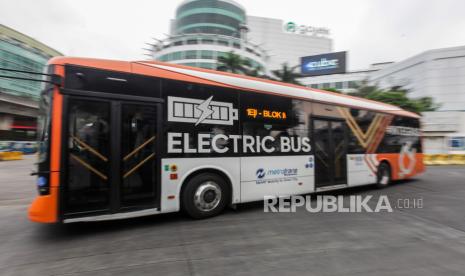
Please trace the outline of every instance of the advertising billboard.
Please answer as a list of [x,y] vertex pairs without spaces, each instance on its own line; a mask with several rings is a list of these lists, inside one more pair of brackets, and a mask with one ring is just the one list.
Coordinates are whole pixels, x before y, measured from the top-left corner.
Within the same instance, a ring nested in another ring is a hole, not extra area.
[[311,76],[346,73],[346,52],[344,51],[342,52],[336,52],[324,54],[302,57],[301,60],[301,73],[307,76]]

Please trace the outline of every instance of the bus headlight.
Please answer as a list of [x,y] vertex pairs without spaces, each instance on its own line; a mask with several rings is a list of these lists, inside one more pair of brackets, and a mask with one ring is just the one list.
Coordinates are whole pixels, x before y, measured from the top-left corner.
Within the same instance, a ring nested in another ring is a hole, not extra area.
[[45,177],[41,176],[37,178],[37,184],[39,188],[42,187],[46,186],[47,184],[47,179]]
[[37,184],[38,190],[40,195],[45,195],[49,194],[49,189],[48,180],[47,178],[43,176],[39,176],[37,179]]

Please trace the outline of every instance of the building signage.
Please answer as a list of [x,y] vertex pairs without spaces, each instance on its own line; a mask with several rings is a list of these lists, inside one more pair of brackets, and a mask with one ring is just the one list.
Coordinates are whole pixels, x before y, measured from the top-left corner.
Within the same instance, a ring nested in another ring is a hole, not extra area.
[[302,57],[301,60],[301,71],[302,75],[311,76],[346,73],[346,51],[342,52],[338,52]]
[[329,36],[330,32],[331,31],[327,28],[321,27],[317,27],[305,25],[301,25],[294,22],[288,22],[284,24],[284,31],[287,33],[291,33],[304,35],[315,36]]

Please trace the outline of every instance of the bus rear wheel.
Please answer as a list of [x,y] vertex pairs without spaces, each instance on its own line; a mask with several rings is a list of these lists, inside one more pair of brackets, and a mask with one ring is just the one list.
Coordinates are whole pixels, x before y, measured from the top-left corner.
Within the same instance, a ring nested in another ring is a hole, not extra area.
[[378,165],[377,178],[376,186],[379,188],[383,188],[387,186],[391,183],[391,170],[390,165],[386,162],[381,162],[379,166]]
[[223,211],[227,204],[230,197],[229,189],[226,181],[219,175],[212,173],[202,173],[195,176],[188,181],[182,192],[182,208],[191,218],[200,219],[211,217],[217,215]]

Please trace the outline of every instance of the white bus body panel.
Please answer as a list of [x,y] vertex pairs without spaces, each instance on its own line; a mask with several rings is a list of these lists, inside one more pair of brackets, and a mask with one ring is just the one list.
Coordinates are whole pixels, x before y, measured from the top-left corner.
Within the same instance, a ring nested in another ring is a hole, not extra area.
[[[190,174],[202,169],[213,169],[221,171],[230,179],[232,187],[232,203],[239,203],[263,200],[264,196],[276,196],[302,194],[315,192],[315,184],[314,179],[315,173],[314,155],[296,155],[294,156],[277,156],[243,157],[205,158],[176,158],[162,159],[161,208],[161,213],[175,212],[180,210],[181,185]],[[347,154],[348,187],[371,184],[376,182],[376,175],[371,171],[367,162],[376,162],[376,154],[362,154]],[[177,169],[175,172],[163,169],[167,166],[176,165]],[[177,179],[171,181],[170,176],[173,172],[177,174]],[[167,197],[175,195],[174,200]]]
[[295,156],[273,156],[251,157],[241,157],[241,202],[246,202],[263,200],[264,196],[276,196],[300,194],[310,193],[314,191],[314,159],[313,155],[299,155]]
[[[150,209],[133,212],[72,219],[65,220],[64,222],[91,221],[128,218],[161,213],[175,212],[180,210],[181,186],[188,176],[199,170],[206,169],[213,169],[221,171],[230,179],[232,187],[232,203],[239,203],[263,200],[264,196],[279,196],[311,193],[315,192],[315,172],[314,155],[296,155],[294,156],[272,156],[250,157],[202,158],[176,158],[162,159],[161,178],[161,204],[160,209]],[[379,165],[375,154],[347,154],[348,187],[371,184],[376,182],[376,176],[367,163]],[[170,174],[177,174],[177,179],[170,180]],[[176,171],[171,170],[172,165],[176,165]],[[167,164],[169,170],[164,170]],[[169,199],[172,195],[175,198]]]
[[358,186],[363,185],[372,184],[376,182],[376,176],[374,172],[370,168],[368,164],[369,162],[372,167],[377,168],[378,162],[376,158],[376,154],[347,154],[347,163],[348,185],[349,187],[354,186]]

